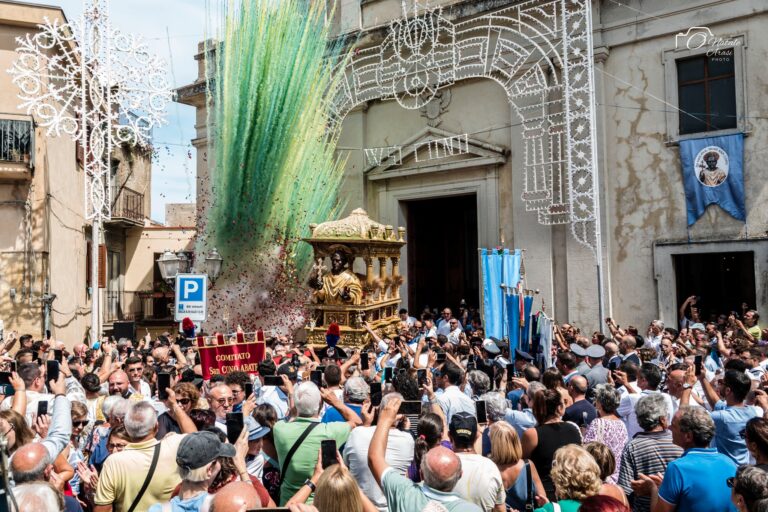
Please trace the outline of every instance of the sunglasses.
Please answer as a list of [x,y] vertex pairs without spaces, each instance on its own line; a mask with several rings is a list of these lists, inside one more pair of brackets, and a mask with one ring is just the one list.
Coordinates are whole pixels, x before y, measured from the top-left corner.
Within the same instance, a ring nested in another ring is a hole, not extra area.
[[191,399],[187,398],[182,398],[176,400],[178,404],[183,406],[187,405],[191,403]]
[[73,421],[72,423],[73,427],[83,427],[87,426],[90,422],[89,420],[86,420],[82,421]]
[[219,398],[221,399],[216,399],[216,403],[217,402],[221,405],[229,404],[234,403],[234,399],[232,398]]
[[127,443],[123,444],[124,443],[111,443],[107,445],[107,448],[113,450],[121,451],[125,448]]

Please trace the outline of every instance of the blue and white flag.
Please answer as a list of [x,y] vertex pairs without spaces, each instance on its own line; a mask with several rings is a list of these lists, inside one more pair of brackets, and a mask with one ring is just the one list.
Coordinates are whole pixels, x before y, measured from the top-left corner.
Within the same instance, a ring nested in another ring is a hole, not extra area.
[[716,204],[736,219],[746,222],[744,192],[743,157],[743,133],[731,135],[684,140],[680,142],[680,153],[687,206],[687,223],[689,227],[694,224],[710,204]]
[[521,251],[505,249],[501,250],[482,248],[481,253],[481,267],[483,286],[484,321],[485,335],[489,337],[493,336],[500,339],[509,335],[509,329],[507,319],[503,313],[505,306],[504,290],[499,286],[503,283],[510,288],[515,288],[520,281]]

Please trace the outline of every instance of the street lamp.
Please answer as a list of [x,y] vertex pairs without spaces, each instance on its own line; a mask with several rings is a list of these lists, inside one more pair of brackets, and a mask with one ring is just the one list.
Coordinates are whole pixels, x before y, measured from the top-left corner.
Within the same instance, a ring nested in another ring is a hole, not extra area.
[[158,259],[157,262],[162,278],[171,286],[180,270],[181,261],[177,254],[174,253],[167,249]]
[[[181,273],[182,274],[190,272],[191,266],[191,261],[184,252],[173,253],[171,250],[167,250],[156,260],[162,277],[172,288],[175,283],[176,276]],[[215,247],[205,258],[205,272],[208,276],[211,284],[219,277],[223,263],[223,259]]]
[[206,271],[213,284],[220,274],[223,261],[223,259],[215,247],[214,247],[205,259],[205,265]]

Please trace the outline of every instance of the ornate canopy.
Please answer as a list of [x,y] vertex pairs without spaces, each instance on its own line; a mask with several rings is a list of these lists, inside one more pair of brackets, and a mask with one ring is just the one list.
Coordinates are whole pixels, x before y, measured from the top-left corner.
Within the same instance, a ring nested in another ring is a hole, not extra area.
[[[386,332],[392,329],[399,319],[397,313],[400,302],[399,286],[403,283],[399,271],[400,250],[405,244],[405,228],[399,227],[396,232],[392,225],[383,225],[369,218],[365,210],[357,208],[346,218],[310,226],[311,236],[303,240],[312,245],[316,263],[308,284],[315,289],[307,306],[309,323],[306,329],[310,342],[323,343],[325,331],[332,321],[338,323],[341,330],[340,345],[359,346],[366,342],[367,334],[362,325],[365,320],[373,326]],[[324,262],[337,252],[344,254],[349,268],[335,270],[326,268]],[[358,258],[365,263],[365,274],[354,274],[353,265]]]

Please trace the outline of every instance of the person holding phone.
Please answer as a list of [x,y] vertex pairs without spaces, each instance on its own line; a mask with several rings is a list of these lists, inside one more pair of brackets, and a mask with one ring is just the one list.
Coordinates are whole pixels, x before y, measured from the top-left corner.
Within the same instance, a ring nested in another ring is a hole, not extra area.
[[[339,447],[346,442],[352,428],[362,424],[362,420],[331,391],[318,389],[314,383],[306,381],[298,384],[294,391],[294,400],[297,417],[291,422],[276,422],[273,428],[273,440],[283,469],[280,495],[281,507],[303,486],[307,484],[307,480],[312,476],[319,452],[320,442],[324,439],[334,439]],[[327,403],[338,410],[344,418],[346,422],[321,423],[319,418],[322,402]],[[289,452],[293,455],[288,459]]]
[[[45,370],[45,366],[41,366],[34,362],[19,364],[17,373],[23,382],[25,387],[26,405],[25,417],[29,426],[33,426],[37,415],[39,401],[43,401],[47,403],[47,407],[48,411],[53,410],[54,394],[46,392],[45,384],[46,380]],[[8,396],[2,402],[0,409],[11,409],[14,397]],[[63,380],[64,374],[60,373]],[[64,393],[66,396],[66,385]]]
[[488,458],[476,453],[474,446],[478,436],[478,422],[475,416],[457,411],[449,422],[449,436],[455,452],[461,462],[462,474],[453,491],[466,500],[477,505],[487,512],[491,510],[501,512],[505,511],[506,494],[498,467]]
[[[370,387],[362,377],[351,377],[344,382],[343,397],[343,401],[347,407],[354,411],[358,416],[362,417],[361,413],[364,402],[370,398]],[[346,421],[339,411],[333,407],[327,407],[322,417],[322,423],[339,422]]]
[[462,474],[461,462],[454,452],[442,446],[435,447],[427,452],[421,465],[423,484],[418,486],[389,465],[386,460],[387,442],[390,430],[396,423],[401,400],[395,397],[380,409],[378,423],[369,447],[368,464],[374,479],[381,488],[387,500],[387,504],[389,512],[409,512],[423,510],[430,501],[436,501],[450,512],[456,510],[467,512],[479,512],[484,509],[463,499],[453,492]]
[[[36,432],[44,432],[42,428],[47,427],[47,434],[39,441],[48,453],[50,460],[54,461],[69,443],[72,431],[71,408],[71,403],[66,396],[66,384],[64,376],[60,374],[58,380],[49,382],[48,387],[52,393],[52,398],[49,404],[48,409],[50,419],[39,423],[33,422],[14,411],[8,410],[0,410],[0,427],[5,434],[8,445],[8,451],[12,458],[14,452],[23,445],[32,442]],[[33,417],[35,420],[37,406],[35,406]],[[36,363],[32,363],[37,367]]]
[[247,398],[244,393],[246,384],[251,382],[250,377],[247,373],[240,371],[226,373],[224,382],[229,387],[232,392],[234,401],[233,406],[233,412],[241,412],[243,407],[243,403]]
[[259,364],[259,373],[262,385],[259,391],[259,396],[256,401],[257,405],[264,404],[268,404],[275,408],[278,415],[278,419],[283,419],[287,417],[292,407],[292,398],[293,390],[298,378],[298,374],[293,366],[288,363],[282,365],[276,371],[274,363],[270,360],[266,360]]
[[[372,426],[361,426],[352,430],[343,451],[343,460],[362,491],[380,510],[387,508],[387,500],[381,489],[376,482],[368,465],[368,452],[376,427]],[[390,426],[386,443],[385,462],[399,474],[404,474],[408,471],[414,452],[414,439],[408,432],[400,430],[396,427],[403,420],[403,415],[398,415],[398,421]],[[382,398],[381,409],[395,399],[402,400],[402,394],[393,392],[387,394]]]

